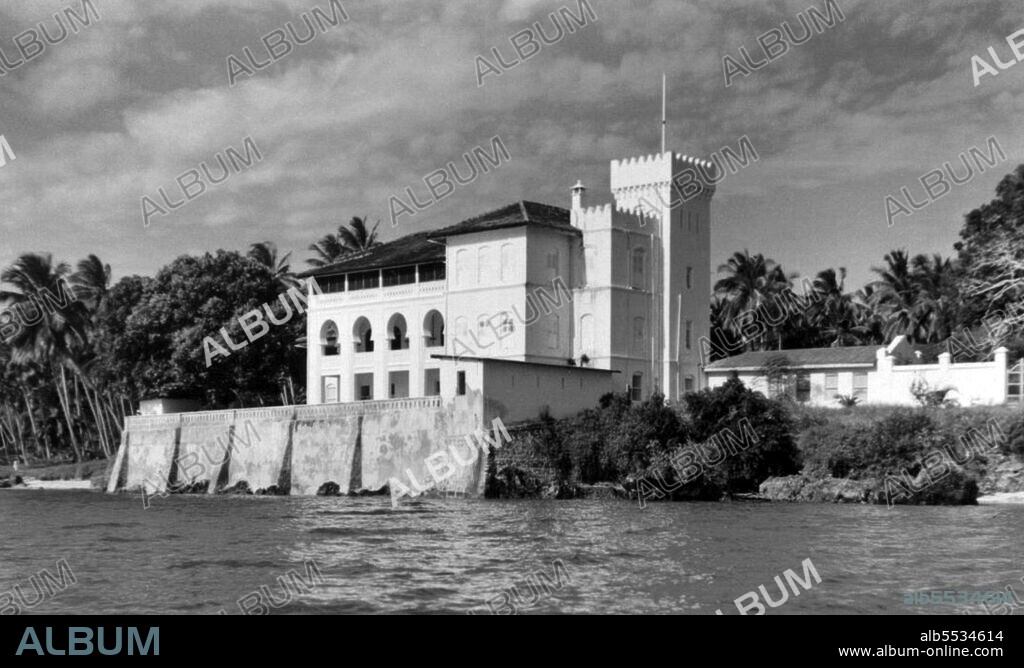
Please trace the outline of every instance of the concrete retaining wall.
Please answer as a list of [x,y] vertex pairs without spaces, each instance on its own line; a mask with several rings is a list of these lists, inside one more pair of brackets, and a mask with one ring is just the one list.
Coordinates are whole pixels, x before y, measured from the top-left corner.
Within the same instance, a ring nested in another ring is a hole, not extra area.
[[[148,493],[161,492],[179,485],[208,481],[210,494],[245,482],[253,492],[275,487],[278,492],[313,496],[324,483],[335,482],[342,493],[381,489],[393,476],[409,487],[412,477],[422,486],[433,481],[425,460],[436,452],[446,450],[452,442],[462,442],[463,460],[471,458],[462,437],[482,428],[489,432],[491,425],[481,424],[482,397],[477,393],[444,403],[440,397],[382,401],[129,417],[106,491],[138,491],[144,484]],[[475,495],[482,494],[486,456],[479,456],[471,463],[459,468],[438,487],[441,491]],[[477,410],[465,410],[467,400]]]

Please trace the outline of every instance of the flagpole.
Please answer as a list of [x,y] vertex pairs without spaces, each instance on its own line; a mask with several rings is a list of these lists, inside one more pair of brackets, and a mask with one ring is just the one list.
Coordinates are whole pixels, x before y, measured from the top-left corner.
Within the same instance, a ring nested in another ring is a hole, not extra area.
[[661,134],[661,153],[664,154],[666,150],[666,128],[667,124],[666,109],[667,85],[666,74],[663,72],[662,109]]

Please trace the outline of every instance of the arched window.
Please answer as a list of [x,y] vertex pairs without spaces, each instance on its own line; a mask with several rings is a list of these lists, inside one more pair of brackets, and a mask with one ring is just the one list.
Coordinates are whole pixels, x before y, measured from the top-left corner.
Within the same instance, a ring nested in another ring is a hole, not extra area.
[[514,248],[512,244],[503,244],[501,250],[500,265],[501,263],[500,276],[502,282],[511,282],[515,276],[514,259]]
[[408,330],[406,321],[403,315],[396,313],[389,320],[387,327],[387,337],[389,341],[390,350],[401,350],[409,348],[409,341],[407,335]]
[[444,323],[442,315],[437,310],[431,310],[425,315],[423,323],[423,335],[425,339],[425,347],[437,347],[444,346]]
[[483,246],[478,250],[477,281],[477,285],[483,285],[489,282],[487,279],[488,273],[494,271],[493,263],[491,255],[491,248],[488,246]]
[[328,320],[324,324],[321,329],[321,337],[322,354],[325,356],[336,356],[340,354],[339,337],[337,325],[332,321]]
[[353,326],[353,340],[355,352],[360,353],[373,352],[374,348],[374,343],[372,335],[372,328],[369,321],[366,317],[359,317]]
[[647,285],[646,278],[646,251],[642,248],[635,248],[632,253],[632,275],[631,286],[636,289],[646,289]]
[[470,260],[470,253],[465,249],[460,249],[455,253],[456,275],[456,284],[459,286],[465,286],[469,284],[470,272],[471,267],[469,266]]

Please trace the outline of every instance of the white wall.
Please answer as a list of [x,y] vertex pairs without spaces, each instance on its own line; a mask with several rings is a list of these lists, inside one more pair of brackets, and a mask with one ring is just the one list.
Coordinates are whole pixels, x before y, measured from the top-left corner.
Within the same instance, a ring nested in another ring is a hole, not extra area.
[[[879,350],[876,369],[868,370],[868,394],[861,404],[914,405],[918,403],[910,391],[915,380],[923,380],[931,389],[953,388],[945,397],[958,401],[962,406],[1003,404],[1006,400],[1007,351],[1002,348],[996,351],[993,362],[952,364],[948,353],[942,353],[939,364],[896,364],[893,357],[886,355],[884,348]],[[838,407],[834,394],[853,395],[853,375],[858,369],[822,367],[808,370],[811,382],[811,396],[809,404],[814,405]],[[767,379],[760,371],[739,371],[738,377],[747,387],[768,394]],[[716,388],[725,384],[732,372],[727,370],[709,370],[708,375],[709,387]],[[825,390],[825,375],[830,372],[838,374],[838,389],[834,392]]]

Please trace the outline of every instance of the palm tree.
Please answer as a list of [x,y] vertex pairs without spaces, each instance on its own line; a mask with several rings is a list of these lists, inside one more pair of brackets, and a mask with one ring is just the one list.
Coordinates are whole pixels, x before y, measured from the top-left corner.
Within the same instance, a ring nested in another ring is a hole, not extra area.
[[838,347],[845,345],[853,336],[858,323],[861,319],[859,307],[853,295],[845,292],[846,268],[840,267],[838,274],[833,268],[820,271],[812,283],[819,299],[809,307],[808,312],[810,319],[833,339],[831,346]]
[[376,223],[371,231],[367,229],[365,218],[353,217],[349,223],[349,227],[339,226],[336,234],[327,234],[320,240],[310,246],[309,250],[315,253],[316,257],[306,260],[309,265],[316,267],[324,267],[335,263],[346,255],[368,249],[378,244],[377,237],[377,232],[380,222]]
[[90,254],[87,258],[80,261],[77,266],[77,272],[70,278],[75,290],[76,296],[88,302],[90,311],[94,314],[99,311],[110,287],[111,275],[110,265],[102,263],[96,255]]
[[919,332],[922,342],[933,343],[947,339],[956,328],[961,301],[956,281],[956,268],[949,258],[943,259],[939,253],[930,257],[920,253],[912,259],[912,274],[917,290],[917,298],[914,311],[915,321],[915,331]]
[[[765,259],[762,254],[751,256],[748,249],[732,255],[725,264],[719,266],[718,271],[728,275],[715,283],[714,293],[724,301],[724,307],[721,312],[722,321],[735,335],[742,336],[739,316],[745,312],[757,309],[765,305],[771,297],[791,284],[780,266],[770,259]],[[766,337],[762,335],[760,343],[761,348],[766,348]]]
[[71,350],[77,344],[85,344],[88,313],[82,301],[74,301],[60,309],[43,308],[42,291],[60,295],[60,282],[69,278],[70,268],[65,262],[54,265],[51,254],[24,254],[0,274],[0,280],[14,287],[16,291],[0,291],[0,300],[17,308],[22,317],[21,328],[10,340],[13,362],[33,361],[49,369],[68,429],[70,443],[77,460],[81,462],[83,452],[73,424],[66,369],[71,361]]
[[275,280],[282,288],[287,289],[297,286],[298,282],[290,268],[290,261],[291,251],[279,259],[277,246],[273,242],[265,241],[251,244],[247,256],[262,265],[268,268]]
[[916,340],[916,321],[914,313],[917,297],[917,287],[911,273],[908,253],[904,250],[894,250],[884,256],[886,267],[872,267],[880,279],[870,284],[874,291],[872,306],[884,319],[884,333],[888,341],[899,335],[907,335],[912,342]]

